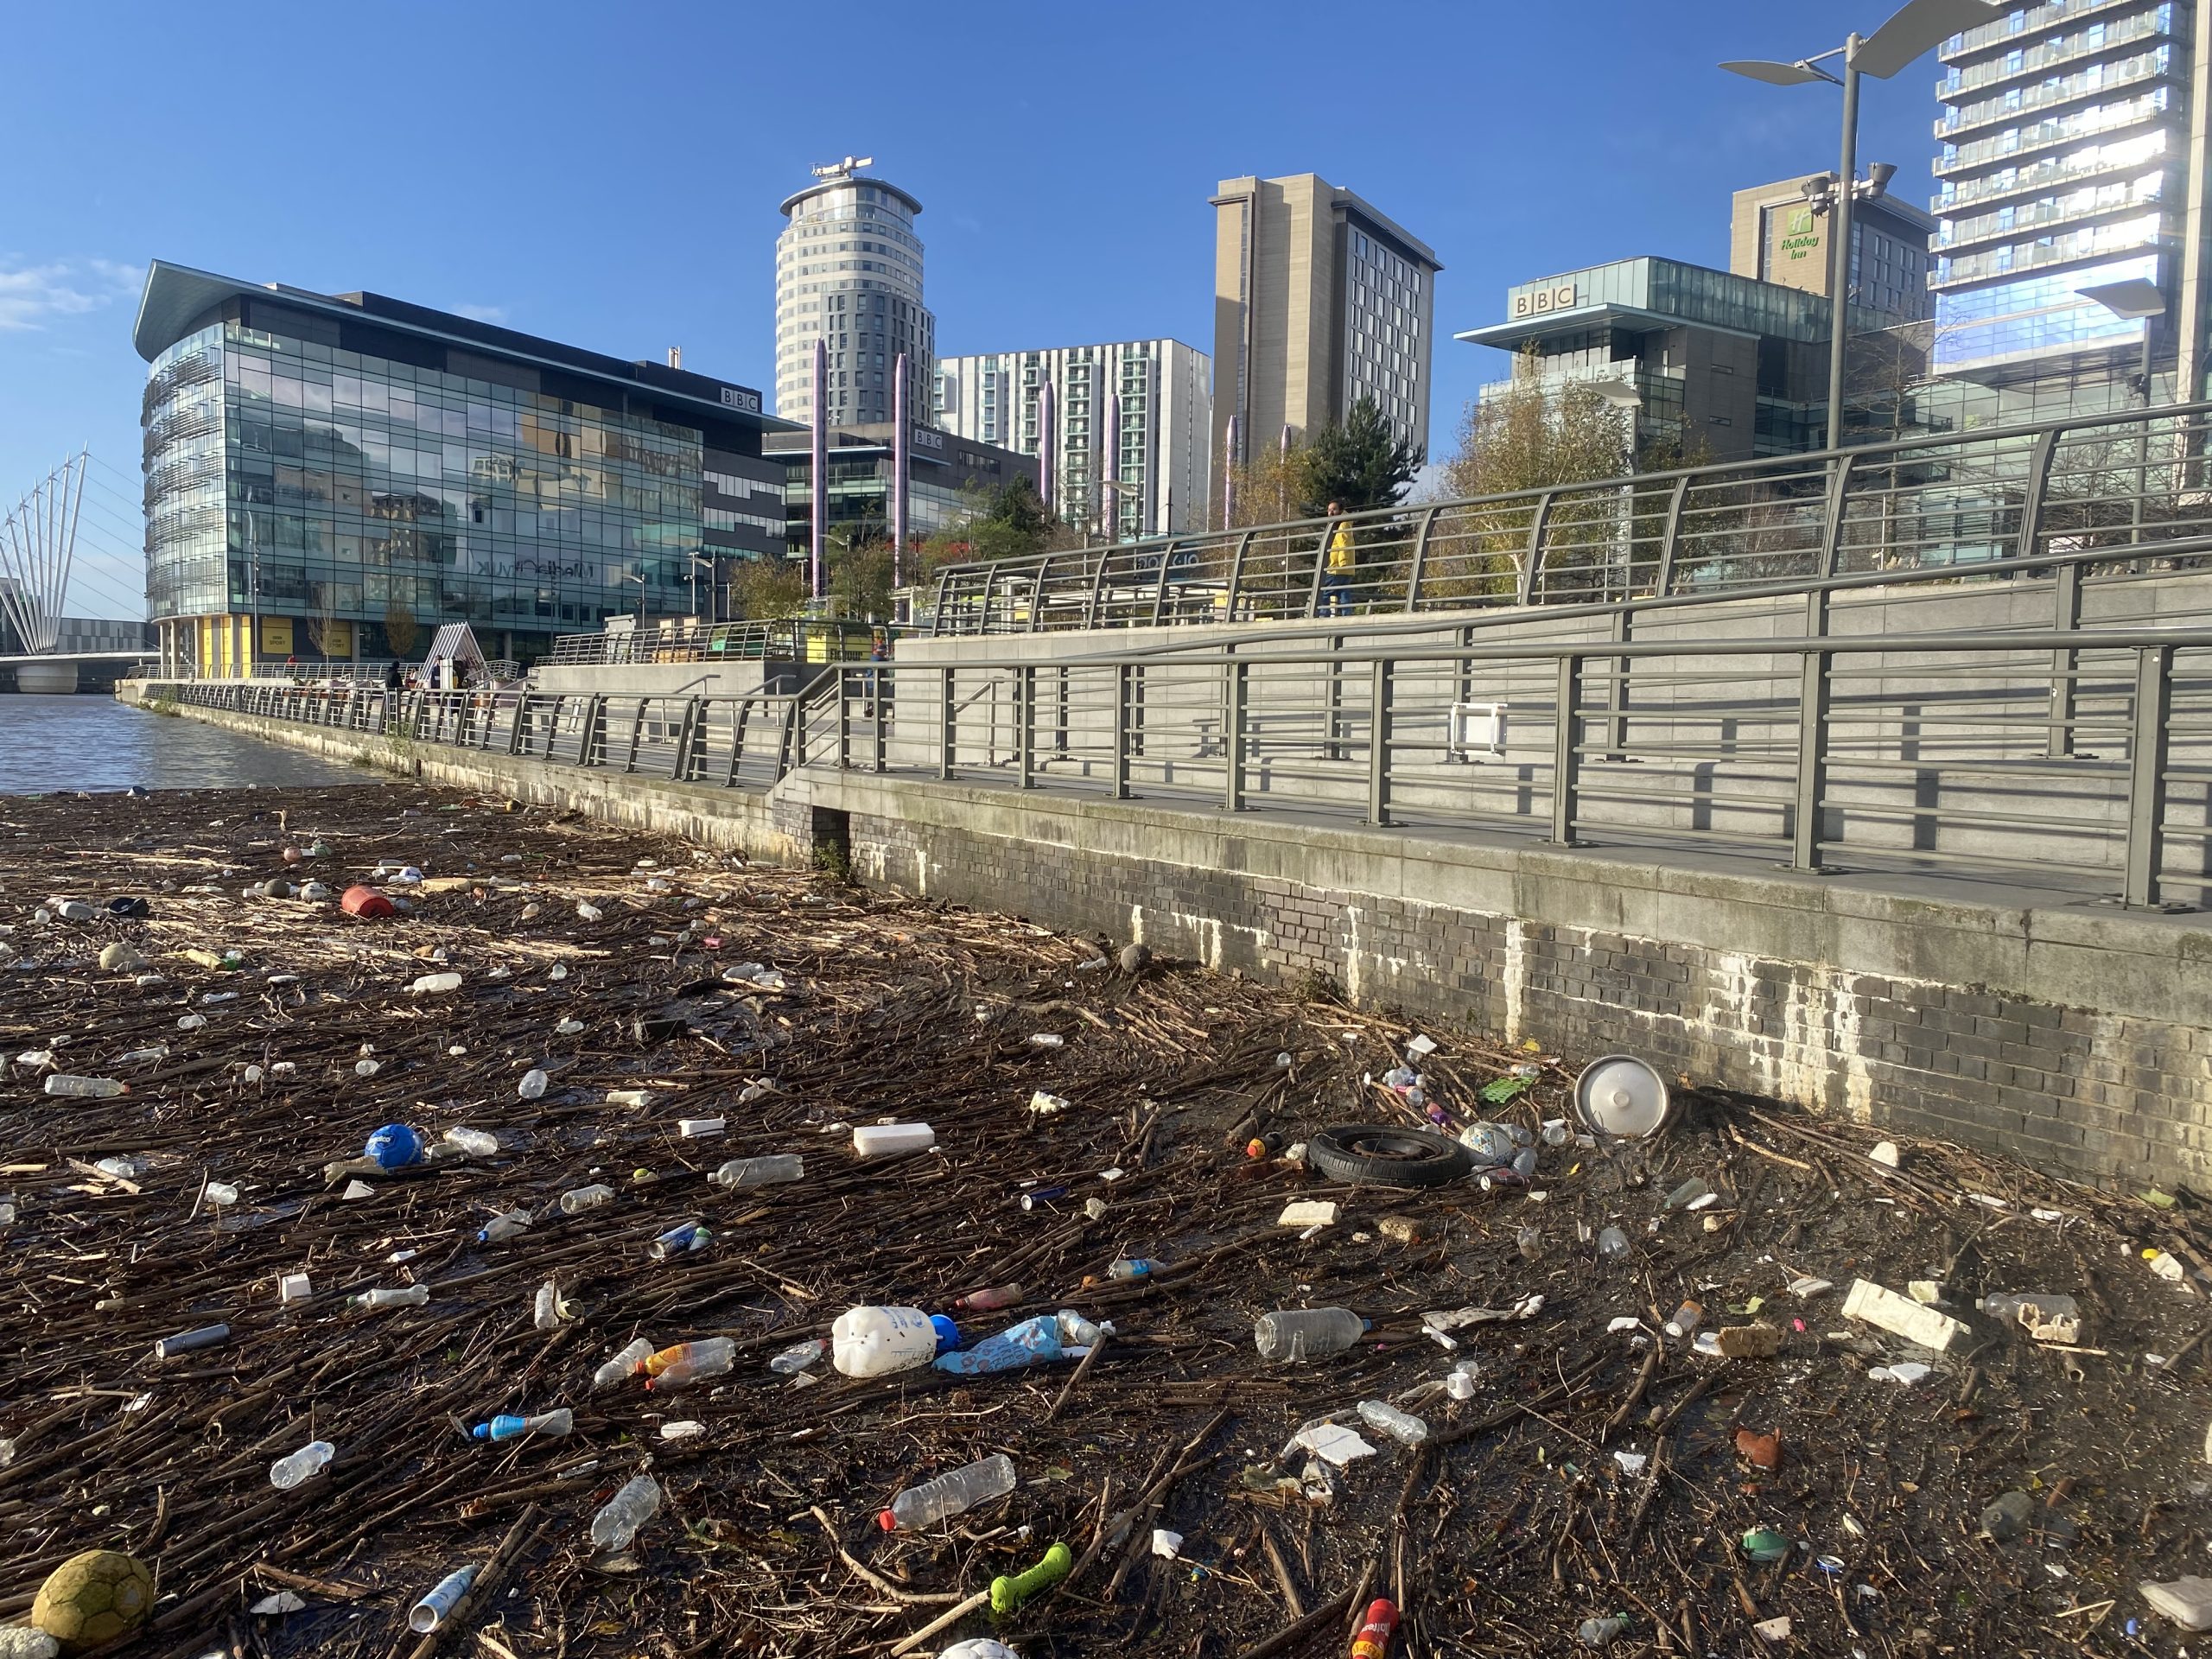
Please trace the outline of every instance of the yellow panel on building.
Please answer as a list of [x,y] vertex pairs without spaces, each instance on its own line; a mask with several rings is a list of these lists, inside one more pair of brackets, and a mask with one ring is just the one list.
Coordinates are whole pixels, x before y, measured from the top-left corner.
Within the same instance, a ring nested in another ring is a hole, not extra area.
[[260,620],[260,654],[264,657],[283,658],[295,654],[293,619],[284,617],[264,617]]

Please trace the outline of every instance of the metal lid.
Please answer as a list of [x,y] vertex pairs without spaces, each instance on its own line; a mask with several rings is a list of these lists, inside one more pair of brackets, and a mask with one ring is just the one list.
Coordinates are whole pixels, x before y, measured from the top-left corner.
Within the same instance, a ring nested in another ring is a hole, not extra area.
[[1579,1077],[1574,1095],[1579,1116],[1589,1128],[1612,1135],[1639,1138],[1653,1135],[1664,1127],[1671,1115],[1671,1099],[1665,1081],[1653,1067],[1631,1055],[1610,1055],[1592,1062]]

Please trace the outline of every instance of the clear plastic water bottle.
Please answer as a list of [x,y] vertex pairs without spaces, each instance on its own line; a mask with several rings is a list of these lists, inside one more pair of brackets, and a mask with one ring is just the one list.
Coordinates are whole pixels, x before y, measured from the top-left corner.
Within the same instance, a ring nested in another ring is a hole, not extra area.
[[200,1029],[207,1024],[207,1017],[202,1014],[192,1013],[181,1016],[176,1022],[177,1030],[188,1032]]
[[518,1097],[528,1100],[535,1100],[543,1097],[547,1090],[550,1080],[548,1075],[543,1069],[532,1068],[523,1077],[518,1084]]
[[118,1155],[99,1159],[93,1166],[94,1169],[105,1175],[121,1179],[136,1180],[145,1175],[149,1168],[149,1160],[143,1157]]
[[1378,1433],[1402,1446],[1411,1447],[1419,1446],[1426,1441],[1428,1433],[1427,1424],[1421,1418],[1395,1408],[1382,1401],[1368,1400],[1360,1402],[1357,1409],[1362,1421]]
[[1147,1278],[1162,1270],[1162,1264],[1154,1260],[1143,1258],[1120,1258],[1111,1263],[1108,1270],[1109,1278],[1116,1281],[1133,1281]]
[[962,1467],[899,1492],[877,1519],[883,1530],[916,1529],[961,1513],[979,1503],[1013,1491],[1016,1484],[1016,1473],[1011,1459],[1002,1452]]
[[443,1140],[466,1155],[481,1158],[495,1155],[499,1149],[499,1142],[496,1135],[489,1132],[461,1127],[455,1127],[446,1131]]
[[563,1215],[574,1215],[610,1202],[613,1196],[613,1189],[603,1184],[594,1184],[566,1192],[559,1198],[559,1206]]
[[652,1474],[639,1474],[626,1483],[593,1518],[589,1535],[594,1544],[606,1550],[619,1550],[627,1547],[639,1529],[657,1514],[662,1503],[662,1489]]
[[828,1350],[829,1344],[825,1339],[814,1338],[793,1345],[778,1353],[769,1361],[769,1369],[772,1373],[782,1376],[794,1375],[805,1370],[817,1363]]
[[127,1092],[126,1085],[114,1078],[52,1073],[44,1079],[43,1092],[49,1096],[100,1098],[118,1096]]
[[167,1045],[156,1045],[151,1046],[130,1050],[118,1056],[118,1064],[139,1064],[157,1062],[166,1058],[169,1052]]
[[728,1338],[710,1338],[677,1344],[652,1353],[639,1366],[648,1378],[650,1387],[672,1390],[693,1380],[727,1373],[734,1363],[734,1341]]
[[410,993],[419,995],[448,993],[460,988],[463,977],[459,972],[445,971],[419,976],[409,987]]
[[562,1019],[555,1027],[556,1035],[570,1036],[580,1034],[585,1030],[585,1022],[572,1017]]
[[471,1433],[475,1440],[499,1442],[530,1434],[554,1437],[564,1436],[573,1432],[573,1413],[568,1408],[561,1408],[532,1416],[502,1414],[472,1427]]
[[270,1478],[276,1488],[287,1491],[296,1488],[324,1468],[334,1457],[334,1447],[331,1443],[317,1440],[274,1463],[270,1467]]
[[594,1390],[609,1387],[632,1376],[654,1352],[652,1344],[646,1338],[641,1337],[632,1339],[593,1372],[592,1385]]
[[1601,1260],[1616,1260],[1626,1255],[1630,1248],[1630,1242],[1624,1230],[1616,1226],[1607,1226],[1599,1233],[1596,1242],[1597,1253]]
[[518,1209],[494,1216],[477,1235],[477,1242],[480,1243],[499,1243],[519,1235],[529,1227],[531,1218],[528,1211]]
[[1262,1359],[1268,1361],[1303,1361],[1344,1351],[1353,1345],[1369,1327],[1369,1322],[1346,1308],[1281,1309],[1262,1316],[1255,1325],[1255,1347]]
[[420,1284],[402,1288],[385,1287],[374,1289],[349,1297],[347,1305],[350,1309],[363,1311],[390,1307],[423,1306],[429,1301],[429,1287]]
[[732,1190],[804,1179],[804,1172],[803,1156],[787,1154],[730,1160],[711,1173],[709,1179],[715,1184]]
[[1072,1309],[1062,1308],[1055,1313],[1064,1348],[1086,1348],[1093,1345],[1112,1332],[1111,1323],[1095,1323]]

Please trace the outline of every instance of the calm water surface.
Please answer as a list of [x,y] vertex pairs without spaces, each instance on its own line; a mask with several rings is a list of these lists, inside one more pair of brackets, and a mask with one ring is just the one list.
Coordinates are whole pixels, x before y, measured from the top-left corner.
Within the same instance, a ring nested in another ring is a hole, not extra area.
[[163,789],[340,784],[371,781],[371,773],[179,717],[164,717],[125,706],[104,695],[39,696],[0,694],[0,795],[77,790]]

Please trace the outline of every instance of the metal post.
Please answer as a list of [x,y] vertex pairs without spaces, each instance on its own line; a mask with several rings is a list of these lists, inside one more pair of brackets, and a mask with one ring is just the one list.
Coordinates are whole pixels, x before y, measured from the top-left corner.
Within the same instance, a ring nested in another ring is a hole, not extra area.
[[1053,555],[1048,553],[1042,556],[1037,568],[1027,632],[1034,632],[1040,631],[1045,607],[1044,601],[1049,582]]
[[939,713],[939,757],[938,775],[940,779],[950,780],[955,777],[955,748],[957,713],[955,704],[956,685],[954,666],[946,663],[938,666],[940,680]]
[[1677,560],[1677,550],[1681,521],[1690,480],[1689,475],[1686,473],[1675,480],[1668,505],[1662,539],[1661,553],[1653,590],[1655,598],[1666,598],[1671,594]]
[[1826,447],[1834,451],[1842,448],[1844,385],[1849,325],[1850,282],[1856,175],[1856,147],[1860,74],[1854,63],[1862,39],[1854,32],[1847,36],[1843,55],[1842,137],[1840,165],[1840,188],[1834,215],[1830,290],[1832,320],[1827,397]]
[[625,766],[623,769],[626,773],[634,772],[641,736],[646,699],[641,696],[635,701]]
[[[2059,647],[2052,652],[2048,755],[2052,759],[2070,758],[2074,753],[2074,732],[2078,704],[2076,677],[2079,665],[2078,653],[2071,647]],[[2060,566],[2056,572],[2054,626],[2062,632],[2071,633],[2080,626],[2082,568],[2077,563]]]
[[1087,629],[1097,626],[1102,594],[1113,550],[1110,546],[1100,549],[1086,605],[1084,626]]
[[2136,445],[2135,486],[2131,509],[2131,544],[2139,550],[2141,545],[2145,501],[2147,492],[2148,432],[2152,399],[2152,333],[2156,319],[2149,316],[2144,319],[2139,376],[2142,393],[2143,417],[2138,427]]
[[1332,518],[1325,524],[1315,546],[1313,572],[1311,579],[1304,614],[1310,620],[1318,615],[1318,607],[1329,550],[1329,543],[1339,521]]
[[1532,518],[1528,545],[1524,552],[1516,598],[1516,604],[1525,607],[1532,603],[1541,560],[1544,540],[1555,497],[1554,492],[1546,490],[1539,499]]
[[[1607,682],[1605,691],[1605,704],[1604,758],[1611,762],[1625,760],[1628,701],[1628,677],[1632,659],[1624,656],[1607,658]],[[1624,607],[1612,613],[1610,632],[1612,643],[1624,645],[1630,641],[1632,628],[1630,615]]]
[[1152,609],[1151,626],[1157,627],[1161,622],[1172,561],[1178,544],[1172,538],[1161,545],[1160,567]]
[[1826,791],[1833,653],[1819,648],[1801,651],[1800,728],[1790,868],[1805,873],[1821,873],[1821,816]]
[[1129,772],[1130,702],[1133,668],[1128,662],[1113,664],[1114,691],[1111,720],[1111,767],[1109,798],[1126,799],[1129,795]]
[[1253,532],[1248,528],[1238,537],[1233,555],[1224,604],[1224,621],[1234,622],[1236,619],[1236,609],[1243,569]]
[[1431,537],[1440,508],[1432,505],[1422,516],[1416,536],[1407,584],[1405,608],[1409,614],[1418,609],[1420,588]]
[[846,670],[842,664],[832,669],[834,693],[836,698],[837,766],[840,770],[849,770],[850,766],[851,744],[850,690]]
[[880,774],[887,770],[887,748],[886,709],[890,699],[893,671],[887,665],[868,671],[871,688],[870,708],[873,721],[872,741],[873,770]]
[[1245,804],[1246,740],[1245,716],[1249,691],[1249,662],[1239,659],[1225,664],[1224,671],[1222,711],[1224,760],[1224,809],[1230,813],[1243,810]]
[[1026,790],[1034,786],[1033,712],[1035,699],[1035,669],[1025,664],[1016,670],[1014,683],[1017,786]]
[[1551,843],[1567,848],[1580,845],[1573,833],[1579,816],[1580,726],[1580,707],[1583,667],[1581,657],[1569,651],[1558,658],[1554,713]]
[[1332,760],[1344,759],[1338,740],[1342,730],[1343,675],[1340,658],[1345,641],[1344,635],[1330,635],[1325,642],[1331,658],[1325,671],[1324,757]]
[[741,763],[745,751],[745,738],[752,702],[750,696],[740,696],[733,709],[731,752],[723,782],[725,787],[734,786],[738,782]]
[[1370,696],[1370,733],[1368,784],[1368,823],[1380,827],[1390,824],[1389,760],[1393,734],[1394,665],[1389,659],[1379,659],[1373,664]]
[[2127,828],[2123,901],[2131,908],[2158,908],[2164,855],[2164,783],[2167,766],[2173,649],[2171,645],[2139,646],[2132,731]]
[[691,753],[697,733],[701,715],[699,698],[687,698],[674,749],[670,775],[672,781],[681,783],[689,781]]

